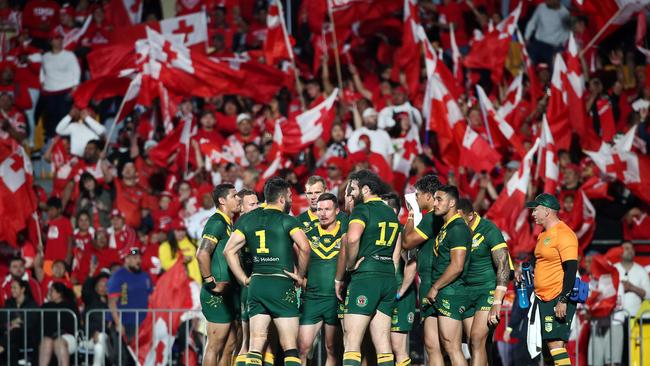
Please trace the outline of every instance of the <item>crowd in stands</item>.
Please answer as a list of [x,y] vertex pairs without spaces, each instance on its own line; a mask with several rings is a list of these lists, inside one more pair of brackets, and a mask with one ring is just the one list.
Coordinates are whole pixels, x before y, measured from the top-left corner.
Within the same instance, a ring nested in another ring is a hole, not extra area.
[[[302,113],[296,89],[286,88],[264,103],[237,95],[216,95],[207,99],[184,94],[178,101],[172,128],[190,120],[192,128],[185,167],[162,165],[148,154],[169,134],[157,103],[151,108],[139,107],[119,124],[113,120],[121,103],[121,97],[102,99],[80,109],[73,101],[73,90],[90,78],[86,56],[120,36],[112,1],[0,0],[0,140],[23,144],[34,168],[38,221],[0,245],[0,278],[2,285],[0,304],[6,308],[66,308],[77,314],[113,306],[146,309],[146,299],[159,276],[180,260],[186,265],[190,278],[201,283],[195,249],[204,224],[216,210],[211,195],[213,186],[224,181],[260,194],[265,172],[274,164],[273,137],[275,126]],[[291,30],[307,109],[317,106],[338,86],[342,91],[336,104],[336,116],[330,132],[303,151],[286,157],[276,173],[292,183],[295,215],[307,209],[303,183],[313,174],[324,176],[329,190],[342,199],[348,173],[367,167],[379,173],[400,196],[413,190],[413,182],[428,173],[435,172],[443,183],[456,184],[480,214],[485,214],[507,187],[507,183],[523,164],[511,145],[499,148],[501,158],[490,171],[445,165],[437,132],[429,129],[423,105],[427,75],[422,61],[419,90],[409,89],[405,70],[394,65],[402,35],[402,10],[356,30],[348,50],[341,55],[341,86],[332,50],[322,52],[313,39],[321,35],[308,25],[309,1],[291,1],[287,25]],[[528,76],[524,76],[522,98],[515,108],[513,128],[528,150],[541,132],[552,81],[555,54],[564,52],[571,32],[579,46],[584,48],[598,31],[595,21],[568,0],[419,0],[416,5],[423,28],[449,69],[454,65],[449,25],[455,26],[455,43],[463,56],[471,52],[478,31],[485,33],[522,3],[519,23],[542,93],[534,93]],[[568,149],[558,150],[561,215],[577,232],[583,222],[573,222],[572,210],[584,210],[583,191],[595,209],[594,238],[582,248],[585,275],[589,275],[588,253],[603,252],[624,240],[643,264],[643,253],[650,253],[650,204],[635,196],[624,183],[606,174],[585,153],[575,133]],[[639,100],[650,101],[650,56],[639,51],[633,39],[642,14],[600,40],[583,54],[585,109],[598,135],[603,135],[601,108],[612,108],[616,136],[636,127],[634,150],[645,156],[650,138],[648,107],[632,105]],[[207,54],[214,57],[258,58],[266,36],[267,0],[209,0],[193,2],[176,0],[177,15],[205,9],[209,36]],[[525,67],[518,41],[513,38],[502,78],[495,80],[489,70],[464,68],[458,105],[463,119],[483,139],[492,140],[474,87],[480,84],[496,107],[505,105],[508,85]],[[63,359],[77,347],[70,321],[59,331],[46,313],[44,338],[36,345],[43,363],[53,357]],[[650,296],[646,269],[635,267],[644,281],[630,274],[617,309],[628,309],[630,290],[640,301]],[[31,334],[36,322],[17,315],[0,332],[18,340],[26,322]],[[161,5],[155,0],[143,0],[142,23],[162,20]],[[233,158],[212,164],[204,145],[226,147]],[[107,337],[100,333],[102,319],[91,319],[91,333],[100,355]],[[544,181],[533,174],[527,195],[530,199],[543,190]],[[135,319],[123,319],[124,330],[133,336]],[[10,351],[0,344],[0,358]],[[408,156],[406,169],[397,166]],[[526,253],[511,253],[513,257],[524,258]],[[595,336],[592,342],[610,342]]]

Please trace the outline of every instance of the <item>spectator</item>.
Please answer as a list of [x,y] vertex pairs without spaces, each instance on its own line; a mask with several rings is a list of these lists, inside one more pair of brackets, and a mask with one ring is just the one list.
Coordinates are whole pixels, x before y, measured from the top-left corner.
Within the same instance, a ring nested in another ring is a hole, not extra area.
[[131,311],[127,311],[123,313],[118,313],[118,310],[140,309],[148,309],[148,298],[153,289],[151,280],[148,274],[141,270],[141,253],[139,248],[132,247],[123,255],[124,265],[112,274],[108,282],[108,306],[111,312],[111,318],[118,333],[127,337],[129,341],[135,336],[136,324],[141,324],[145,318],[145,314],[137,313]]
[[[3,316],[0,320],[0,349],[0,359],[7,360],[9,365],[19,365],[18,359],[22,359],[23,354],[19,351],[24,348],[32,348],[36,346],[38,338],[35,336],[39,331],[39,318],[37,313],[32,312],[26,313],[18,310],[27,310],[38,309],[38,305],[32,297],[29,282],[21,280],[11,280],[11,297],[6,302],[4,308],[5,310],[15,309],[19,311],[9,313],[8,317]],[[4,353],[8,351],[8,357]]]
[[245,156],[248,167],[252,167],[261,172],[265,171],[269,166],[263,161],[262,157],[262,153],[261,149],[259,145],[254,143],[245,143],[244,148]]
[[43,50],[48,49],[48,38],[51,32],[58,23],[60,6],[55,0],[34,0],[26,2],[22,15],[22,20],[23,26],[28,30],[33,42],[35,46]]
[[159,257],[163,270],[168,271],[178,260],[182,260],[186,267],[190,278],[200,284],[202,280],[195,254],[197,249],[193,243],[189,240],[186,228],[181,219],[175,219],[172,223],[171,230],[168,234],[168,241],[161,244],[159,248]]
[[25,269],[25,260],[20,257],[14,257],[9,262],[9,273],[5,278],[2,284],[3,296],[3,302],[12,297],[11,286],[12,281],[23,281],[28,283],[30,292],[33,298],[39,306],[43,303],[44,298],[41,294],[41,290],[38,282]]
[[63,49],[63,39],[59,33],[55,32],[51,35],[51,50],[43,55],[43,61],[41,71],[42,94],[39,100],[41,111],[44,118],[44,125],[47,137],[50,138],[54,136],[57,124],[71,108],[72,104],[71,92],[80,82],[81,72],[79,63],[74,53]]
[[393,89],[392,99],[393,105],[385,107],[379,112],[378,119],[378,127],[384,129],[390,128],[396,125],[399,122],[393,118],[400,113],[405,113],[408,118],[409,123],[414,125],[419,128],[422,124],[422,116],[419,110],[416,108],[408,101],[406,92],[403,87],[397,87]]
[[89,221],[93,223],[93,227],[108,227],[110,224],[110,211],[112,204],[110,193],[104,189],[101,185],[97,184],[97,181],[93,175],[87,172],[81,173],[79,188],[79,196],[76,201],[76,207],[75,212],[78,216],[81,212],[85,212],[88,216]]
[[7,135],[19,143],[22,143],[28,136],[28,129],[25,116],[21,111],[15,108],[14,103],[14,97],[12,93],[8,92],[2,92],[0,95],[0,137],[7,136]]
[[112,182],[115,190],[115,208],[121,212],[127,225],[133,228],[138,228],[141,223],[141,213],[145,196],[145,192],[143,188],[138,185],[138,176],[135,164],[130,161],[122,166],[121,174],[121,178],[115,179],[111,176],[107,179],[108,184]]
[[[76,217],[76,227],[73,234],[73,255],[75,262],[73,264],[73,268],[78,267],[78,261],[82,256],[84,251],[91,247],[95,230],[94,228],[90,226],[91,221],[90,216],[86,211],[80,211]],[[96,225],[100,229],[100,225]]]
[[80,111],[74,106],[67,115],[60,121],[56,127],[56,133],[61,136],[69,136],[71,144],[70,147],[70,152],[72,155],[82,157],[87,143],[92,140],[99,140],[105,134],[106,130],[104,126],[99,123],[92,117],[87,109]]
[[327,191],[337,196],[343,191],[343,185],[347,176],[348,165],[346,160],[340,157],[331,157],[326,161],[327,175],[326,179],[327,187]]
[[73,232],[72,224],[69,219],[62,215],[62,206],[61,199],[54,197],[47,200],[47,218],[48,218],[45,242],[44,269],[45,273],[50,275],[53,262],[57,260],[63,260],[68,266],[72,266]]
[[105,229],[100,228],[95,231],[95,237],[91,245],[83,252],[78,266],[73,273],[73,282],[79,284],[83,284],[87,278],[97,275],[99,270],[110,269],[115,263],[119,264],[121,262],[119,252],[115,249],[108,247],[109,237]]
[[82,298],[84,305],[84,319],[88,319],[88,337],[92,340],[93,356],[93,366],[100,366],[104,364],[107,348],[107,341],[108,337],[104,331],[107,327],[105,314],[100,312],[89,313],[94,310],[108,310],[108,297],[107,284],[110,277],[107,271],[103,271],[94,277],[90,277],[84,282],[82,292]]
[[54,353],[59,365],[67,366],[70,362],[70,356],[76,352],[77,346],[77,340],[76,336],[78,313],[74,292],[61,283],[54,283],[49,290],[48,295],[48,302],[42,305],[42,309],[46,310],[43,314],[43,336],[39,348],[39,365],[48,365]]
[[[378,129],[378,114],[374,108],[367,108],[362,115],[363,126],[359,126],[349,137],[347,146],[351,154],[361,150],[367,149],[383,156],[387,161],[392,162],[392,157],[395,152],[390,136],[384,129]],[[362,136],[367,136],[367,139],[362,139]],[[370,146],[366,146],[369,141]]]
[[151,215],[153,220],[153,224],[155,228],[170,225],[174,218],[178,216],[179,206],[176,202],[173,202],[173,195],[170,191],[165,191],[160,194],[158,202],[158,207],[151,211]]
[[242,182],[242,187],[248,189],[252,190],[256,190],[257,185],[260,181],[260,176],[263,172],[261,172],[253,167],[248,167],[243,170],[241,178]]
[[199,192],[198,196],[200,200],[201,207],[193,214],[184,220],[187,228],[187,233],[192,240],[199,240],[204,227],[209,217],[216,213],[216,209],[211,194],[211,189],[204,189]]
[[61,260],[57,260],[53,262],[50,275],[45,274],[42,268],[42,263],[41,256],[37,254],[34,264],[34,274],[41,286],[41,293],[47,293],[54,283],[60,283],[72,290],[73,289],[73,285],[68,276],[65,263]]
[[111,212],[111,225],[107,230],[109,237],[108,247],[115,249],[120,252],[129,248],[136,246],[137,242],[137,236],[135,230],[131,227],[125,224],[125,218],[123,213],[118,209],[113,209]]
[[625,215],[622,220],[623,222],[623,232],[624,240],[646,240],[650,239],[650,218],[647,212],[642,211],[639,207],[632,207]]
[[562,4],[560,0],[548,0],[537,6],[533,14],[532,18],[528,21],[525,32],[525,38],[530,42],[528,47],[530,56],[535,63],[544,63],[552,65],[554,54],[560,51],[569,37],[570,25],[569,27],[570,17],[569,11]]
[[630,335],[623,332],[630,317],[636,317],[643,301],[650,299],[650,279],[646,270],[639,264],[635,262],[635,250],[634,246],[631,242],[627,241],[621,244],[622,251],[621,262],[613,265],[619,271],[618,307],[615,311],[609,332],[612,342],[606,346],[611,347],[611,363],[620,365],[622,361],[623,346],[624,342],[617,340],[629,339]]

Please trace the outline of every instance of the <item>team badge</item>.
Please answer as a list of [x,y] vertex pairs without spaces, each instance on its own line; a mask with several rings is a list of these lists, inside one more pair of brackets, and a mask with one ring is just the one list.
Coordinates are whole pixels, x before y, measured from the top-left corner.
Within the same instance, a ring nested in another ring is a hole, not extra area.
[[413,323],[414,321],[414,314],[413,312],[409,312],[407,317],[407,321],[410,323]]
[[356,302],[357,306],[361,307],[365,307],[366,306],[368,302],[367,297],[363,295],[360,295],[356,298]]
[[493,305],[494,299],[494,297],[493,296],[489,296],[487,300],[487,301],[489,305]]
[[548,333],[552,331],[553,327],[553,323],[551,322],[546,322],[544,326],[544,330]]
[[448,300],[447,299],[443,299],[442,302],[443,307],[446,309],[450,309],[450,304]]
[[459,309],[459,313],[462,313],[460,314],[464,313],[465,309],[464,305],[463,307],[462,305]]
[[551,242],[551,238],[549,237],[548,237],[544,239],[543,244],[543,245],[547,245]]

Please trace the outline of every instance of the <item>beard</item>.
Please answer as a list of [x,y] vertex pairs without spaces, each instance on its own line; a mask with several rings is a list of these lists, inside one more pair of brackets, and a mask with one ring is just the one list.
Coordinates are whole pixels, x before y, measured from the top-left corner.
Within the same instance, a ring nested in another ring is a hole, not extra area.
[[293,201],[285,201],[285,203],[283,209],[284,213],[289,214],[291,210],[292,202]]
[[364,203],[363,197],[360,193],[359,195],[353,197],[354,206],[356,207]]
[[138,265],[127,266],[127,268],[130,272],[134,273],[138,273],[141,272],[141,265],[137,264]]

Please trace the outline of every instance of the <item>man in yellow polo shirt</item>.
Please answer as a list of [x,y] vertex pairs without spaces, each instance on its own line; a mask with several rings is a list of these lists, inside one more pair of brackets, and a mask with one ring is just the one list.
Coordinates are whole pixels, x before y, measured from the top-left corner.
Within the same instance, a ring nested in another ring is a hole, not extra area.
[[552,357],[554,365],[572,365],[565,347],[570,334],[571,324],[576,308],[576,303],[569,299],[576,279],[578,248],[578,242],[575,234],[557,215],[560,208],[559,202],[553,195],[543,193],[537,196],[534,201],[528,202],[526,206],[533,209],[532,216],[537,224],[543,226],[544,230],[539,236],[535,251],[536,260],[534,282],[536,300],[542,324],[542,338],[544,342],[544,353]]

